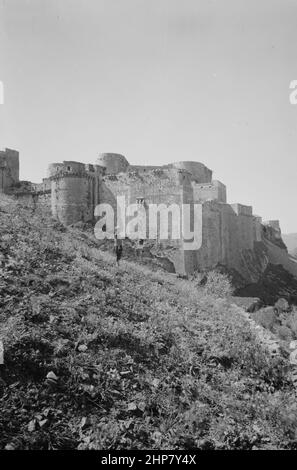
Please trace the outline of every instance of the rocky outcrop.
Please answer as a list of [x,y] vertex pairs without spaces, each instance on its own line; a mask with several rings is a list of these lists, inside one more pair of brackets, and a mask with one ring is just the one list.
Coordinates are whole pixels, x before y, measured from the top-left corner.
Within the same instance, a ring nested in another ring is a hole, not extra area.
[[263,301],[267,305],[273,305],[277,301],[279,297],[283,297],[291,303],[297,304],[297,279],[281,265],[268,264],[268,265],[258,281],[238,288],[234,291],[236,296],[245,297],[257,297]]

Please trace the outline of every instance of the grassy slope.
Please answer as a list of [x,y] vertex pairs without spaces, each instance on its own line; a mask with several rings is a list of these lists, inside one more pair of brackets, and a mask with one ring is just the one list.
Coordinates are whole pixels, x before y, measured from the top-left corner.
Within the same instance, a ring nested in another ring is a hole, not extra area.
[[[5,345],[5,363],[0,369],[0,449],[9,444],[17,448],[153,448],[157,449],[194,448],[295,448],[296,407],[290,386],[286,383],[285,365],[278,359],[272,359],[257,344],[244,319],[234,313],[228,302],[207,296],[201,287],[199,291],[188,281],[179,280],[168,274],[155,273],[126,261],[117,270],[112,256],[96,249],[96,243],[82,239],[83,235],[73,230],[67,230],[46,216],[11,203],[2,197],[0,201],[0,254],[2,261],[0,276],[0,335]],[[59,379],[57,388],[49,389],[44,381],[48,371],[54,371]]]

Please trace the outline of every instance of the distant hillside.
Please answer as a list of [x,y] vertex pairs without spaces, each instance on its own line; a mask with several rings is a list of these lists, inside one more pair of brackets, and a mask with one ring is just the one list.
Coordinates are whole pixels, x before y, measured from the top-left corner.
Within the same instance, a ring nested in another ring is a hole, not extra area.
[[235,449],[290,449],[296,447],[296,398],[287,378],[287,363],[282,357],[273,357],[261,346],[245,317],[226,299],[219,299],[212,291],[168,273],[152,272],[149,268],[124,260],[117,269],[113,255],[99,251],[96,240],[92,242],[76,229],[65,227],[46,216],[11,202],[0,195],[0,338],[4,345],[4,364],[0,366],[0,449]]
[[294,254],[292,255],[297,256],[297,233],[293,233],[291,234],[282,234],[282,238],[288,249],[289,253]]

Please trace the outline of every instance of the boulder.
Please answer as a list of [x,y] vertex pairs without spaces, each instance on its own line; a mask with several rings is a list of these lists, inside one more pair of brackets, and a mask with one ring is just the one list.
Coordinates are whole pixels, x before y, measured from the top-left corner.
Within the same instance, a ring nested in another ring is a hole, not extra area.
[[276,309],[273,307],[266,307],[254,313],[253,314],[253,319],[259,324],[265,328],[271,331],[273,331],[274,327],[280,324],[280,322]]
[[275,308],[276,308],[278,313],[289,312],[291,309],[289,304],[287,300],[283,298],[279,298],[275,304]]
[[252,313],[257,311],[261,308],[263,304],[261,300],[259,298],[255,297],[231,297],[231,301],[238,306],[242,308],[247,312]]

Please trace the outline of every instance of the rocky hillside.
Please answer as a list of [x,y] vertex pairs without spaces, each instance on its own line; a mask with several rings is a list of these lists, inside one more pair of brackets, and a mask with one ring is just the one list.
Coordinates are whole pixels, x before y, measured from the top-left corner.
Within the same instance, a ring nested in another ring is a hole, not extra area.
[[132,449],[291,449],[297,447],[297,421],[295,393],[287,378],[287,362],[285,358],[272,356],[260,345],[245,316],[226,299],[218,298],[225,290],[213,288],[220,280],[213,277],[213,287],[179,279],[173,274],[154,271],[125,260],[118,269],[111,254],[99,251],[97,243],[77,229],[67,229],[44,214],[32,211],[1,196],[0,203],[0,336],[4,350],[4,363],[0,365],[0,449],[100,449],[105,448]]
[[293,256],[297,257],[297,233],[293,233],[291,234],[283,234],[282,237],[288,249],[288,252],[292,254]]

